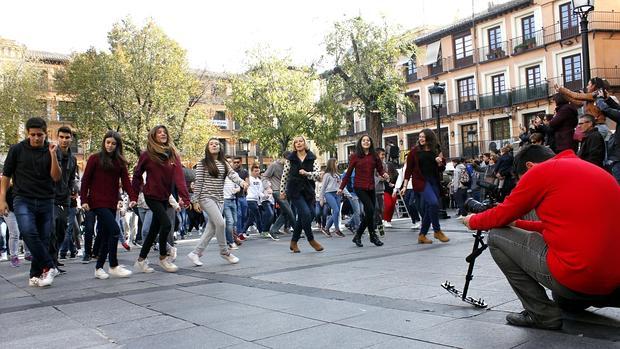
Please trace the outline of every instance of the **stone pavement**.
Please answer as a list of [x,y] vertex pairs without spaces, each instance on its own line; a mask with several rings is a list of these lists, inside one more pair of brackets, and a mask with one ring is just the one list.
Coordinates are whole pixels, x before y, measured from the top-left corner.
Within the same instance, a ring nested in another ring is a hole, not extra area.
[[[324,252],[314,252],[304,240],[300,240],[301,254],[289,253],[287,237],[277,242],[259,239],[249,240],[235,253],[242,262],[231,266],[218,256],[214,240],[203,258],[204,266],[194,268],[185,256],[197,241],[180,241],[177,263],[181,269],[175,274],[164,273],[157,265],[153,274],[136,274],[126,279],[97,280],[93,277],[94,263],[83,265],[77,260],[68,260],[66,266],[67,274],[56,278],[52,287],[43,289],[27,287],[28,264],[14,270],[5,262],[0,263],[0,343],[3,348],[235,348],[541,348],[620,348],[620,309],[589,309],[585,314],[567,314],[563,330],[558,332],[519,328],[507,325],[504,319],[507,312],[520,311],[521,305],[487,251],[478,259],[469,295],[485,298],[490,307],[486,310],[475,309],[449,294],[439,285],[447,279],[462,288],[467,267],[464,258],[471,250],[473,238],[456,219],[442,221],[443,229],[452,240],[446,244],[418,245],[407,221],[394,222],[394,228],[388,229],[384,247],[371,246],[365,235],[364,248],[355,248],[349,235],[345,238],[317,238],[326,248]],[[119,261],[128,266],[132,265],[139,251],[119,251]],[[151,260],[157,260],[156,253],[150,253]]]

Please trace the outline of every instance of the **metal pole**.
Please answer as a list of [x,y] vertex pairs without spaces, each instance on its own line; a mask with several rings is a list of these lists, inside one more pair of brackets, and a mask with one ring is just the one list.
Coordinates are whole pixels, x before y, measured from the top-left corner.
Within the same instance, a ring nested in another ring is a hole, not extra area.
[[441,134],[440,115],[440,106],[438,105],[436,106],[432,106],[433,110],[436,114],[437,122],[437,134],[438,144],[441,148]]
[[584,91],[586,91],[588,83],[590,79],[590,67],[589,46],[588,25],[588,21],[587,17],[588,13],[581,13],[581,20],[580,24],[581,28],[582,53],[582,63],[583,61],[582,70],[583,81],[584,87]]

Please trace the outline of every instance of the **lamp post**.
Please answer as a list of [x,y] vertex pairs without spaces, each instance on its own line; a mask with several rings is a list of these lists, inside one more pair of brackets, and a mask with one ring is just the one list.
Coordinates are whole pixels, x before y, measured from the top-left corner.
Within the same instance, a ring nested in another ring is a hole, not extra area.
[[440,114],[440,110],[442,106],[443,97],[445,92],[445,88],[444,85],[440,85],[439,82],[434,82],[433,86],[429,88],[429,92],[431,96],[431,102],[432,108],[436,118],[437,124],[437,129],[436,131],[437,135],[438,143],[441,147],[441,133]]
[[590,79],[589,42],[588,31],[588,14],[594,10],[594,0],[572,0],[573,14],[580,16],[580,24],[582,47],[582,74],[584,87],[584,91]]
[[472,125],[470,125],[468,130],[467,133],[467,139],[470,145],[470,155],[473,160],[474,157],[474,140],[476,132],[474,130]]
[[247,139],[239,139],[239,140],[241,143],[242,147],[242,151],[245,155],[245,159],[246,165],[247,170],[249,171],[249,162],[248,158],[249,150],[249,145],[250,141]]

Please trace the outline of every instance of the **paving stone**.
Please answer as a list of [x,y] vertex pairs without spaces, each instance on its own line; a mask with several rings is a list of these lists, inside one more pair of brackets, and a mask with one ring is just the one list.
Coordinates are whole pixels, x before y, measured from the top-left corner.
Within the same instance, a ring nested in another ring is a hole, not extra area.
[[191,310],[195,311],[199,310],[204,311],[208,308],[217,305],[228,304],[227,301],[211,297],[202,296],[185,292],[191,296],[185,297],[185,298],[165,300],[157,300],[157,295],[155,301],[151,302],[148,294],[144,294],[144,302],[149,302],[144,305],[149,309],[163,313],[170,313],[172,314],[182,312],[186,310]]
[[132,303],[140,305],[151,304],[167,301],[174,300],[181,298],[188,298],[195,295],[191,293],[178,289],[171,289],[167,290],[158,291],[150,292],[144,292],[133,295],[124,296],[120,297],[120,298]]
[[[381,308],[377,307],[336,300],[329,300],[306,296],[295,295],[288,300],[289,304],[281,309],[281,311],[291,314],[322,321],[333,322],[355,316],[381,310]],[[273,299],[279,297],[270,297]]]
[[371,311],[362,315],[352,317],[336,322],[349,326],[388,334],[414,338],[416,331],[437,327],[441,327],[446,328],[450,327],[450,321],[455,320],[451,318],[421,313],[389,309],[383,309],[376,311]]
[[134,305],[121,299],[114,299],[112,298],[74,304],[67,304],[56,307],[71,318],[87,326],[99,326],[158,315],[158,313],[139,306]]
[[156,316],[120,322],[114,324],[97,327],[108,337],[113,338],[118,343],[127,342],[129,339],[180,330],[185,328],[194,327],[194,324],[168,316],[160,315],[162,316]]
[[6,342],[2,342],[3,347],[13,349],[30,348],[63,349],[68,347],[73,348],[87,348],[102,345],[108,345],[109,341],[99,333],[94,330],[70,324],[63,324],[62,327],[71,329],[63,329],[58,326],[59,322],[55,324],[55,328],[47,331],[32,331],[20,337],[21,338]]
[[364,349],[386,349],[405,348],[428,349],[434,349],[449,348],[449,347],[431,343],[416,340],[401,338],[395,338],[378,344],[367,347]]
[[334,324],[328,324],[284,334],[256,341],[256,343],[272,348],[277,349],[281,348],[286,349],[294,348],[299,349],[334,348],[345,348],[349,349],[360,348],[364,348],[384,342],[394,338],[390,336],[367,331]]
[[206,326],[229,334],[234,335],[248,341],[254,341],[258,339],[270,337],[311,327],[321,325],[323,322],[308,319],[279,312],[270,311],[257,314],[249,315],[239,318],[227,320],[222,319]]
[[612,343],[608,341],[599,340],[591,338],[584,338],[584,337],[568,335],[550,331],[544,331],[540,330],[533,334],[532,338],[526,342],[516,347],[519,349],[533,349],[537,348],[556,349],[565,349],[570,348],[589,349],[612,348],[620,348],[620,343]]
[[209,325],[227,320],[242,318],[253,315],[268,312],[268,310],[261,308],[240,304],[230,303],[225,303],[203,307],[197,306],[193,308],[180,308],[169,313],[176,317],[196,324],[205,325]]
[[124,343],[123,347],[134,349],[171,348],[196,349],[208,348],[212,349],[228,347],[237,344],[242,343],[241,339],[204,327],[193,327],[191,328],[170,332],[165,335],[157,334],[133,339]]

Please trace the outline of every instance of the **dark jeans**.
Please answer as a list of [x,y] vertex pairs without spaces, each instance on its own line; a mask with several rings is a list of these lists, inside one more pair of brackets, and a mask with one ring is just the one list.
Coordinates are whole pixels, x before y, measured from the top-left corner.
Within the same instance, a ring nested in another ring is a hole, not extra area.
[[424,205],[422,221],[420,232],[421,235],[426,235],[431,225],[432,225],[434,231],[438,231],[441,230],[439,223],[439,219],[438,215],[439,211],[439,189],[437,181],[433,179],[426,179],[425,186],[421,196]]
[[258,231],[263,233],[263,224],[261,215],[258,202],[257,201],[247,200],[247,219],[243,228],[241,232],[246,233],[248,229],[251,225],[255,224]]
[[68,217],[68,207],[60,205],[54,205],[53,221],[52,226],[50,237],[49,252],[51,257],[55,264],[57,264],[59,255],[60,245],[64,242],[66,229],[67,229]]
[[418,209],[416,206],[418,200],[416,200],[416,194],[413,190],[409,189],[407,189],[405,193],[405,195],[403,199],[404,203],[407,207],[408,213],[410,214],[412,223],[415,223],[421,220],[419,214]]
[[143,259],[147,257],[150,250],[157,236],[159,236],[159,251],[160,257],[165,257],[167,254],[167,249],[166,245],[169,233],[170,233],[172,223],[169,218],[167,212],[168,201],[161,201],[145,198],[145,201],[147,205],[153,213],[152,219],[147,237],[145,238],[140,252],[139,257]]
[[357,235],[362,235],[367,227],[370,234],[374,234],[376,229],[375,215],[375,211],[376,197],[375,190],[369,190],[355,189],[355,192],[363,206],[364,216],[357,230]]
[[278,232],[282,226],[286,224],[291,227],[295,226],[294,225],[295,219],[292,210],[288,201],[280,199],[280,191],[274,191],[273,194],[275,200],[278,204],[280,208],[279,211],[280,212],[275,222],[271,227],[270,232]]
[[247,218],[248,212],[248,207],[247,200],[245,196],[241,197],[237,197],[237,232],[241,233],[245,231],[244,229]]
[[307,199],[301,196],[296,198],[290,200],[290,201],[297,216],[295,223],[292,237],[292,241],[297,242],[300,238],[302,229],[303,230],[309,242],[315,239],[312,232],[311,224],[314,218],[314,199]]
[[44,269],[48,269],[56,267],[49,253],[49,247],[50,235],[52,224],[54,199],[35,199],[16,196],[14,199],[14,211],[22,237],[33,257],[30,270],[30,277],[40,277]]
[[[93,247],[94,229],[96,218],[95,214],[92,210],[85,212],[84,225],[84,253],[88,255],[93,255]],[[96,246],[95,250],[98,255],[98,246]]]
[[263,201],[260,206],[261,220],[262,224],[263,232],[269,232],[273,221],[274,215],[274,209],[272,204],[268,201]]
[[455,197],[456,204],[458,209],[458,215],[465,216],[467,215],[467,212],[464,207],[464,204],[467,198],[467,189],[465,188],[459,188],[454,195]]
[[105,262],[109,255],[109,266],[112,268],[118,266],[117,253],[117,248],[120,232],[120,228],[116,221],[116,212],[114,209],[106,208],[97,208],[93,210],[97,216],[98,226],[98,235],[100,235],[101,243],[98,255],[98,259],[96,265],[96,269],[103,268]]
[[[76,207],[69,207],[68,209],[67,224],[67,228],[65,234],[65,238],[61,245],[60,252],[61,255],[66,254],[69,250],[72,254],[76,252],[76,247],[74,243],[74,231],[76,228]],[[79,233],[78,238],[79,240]]]

